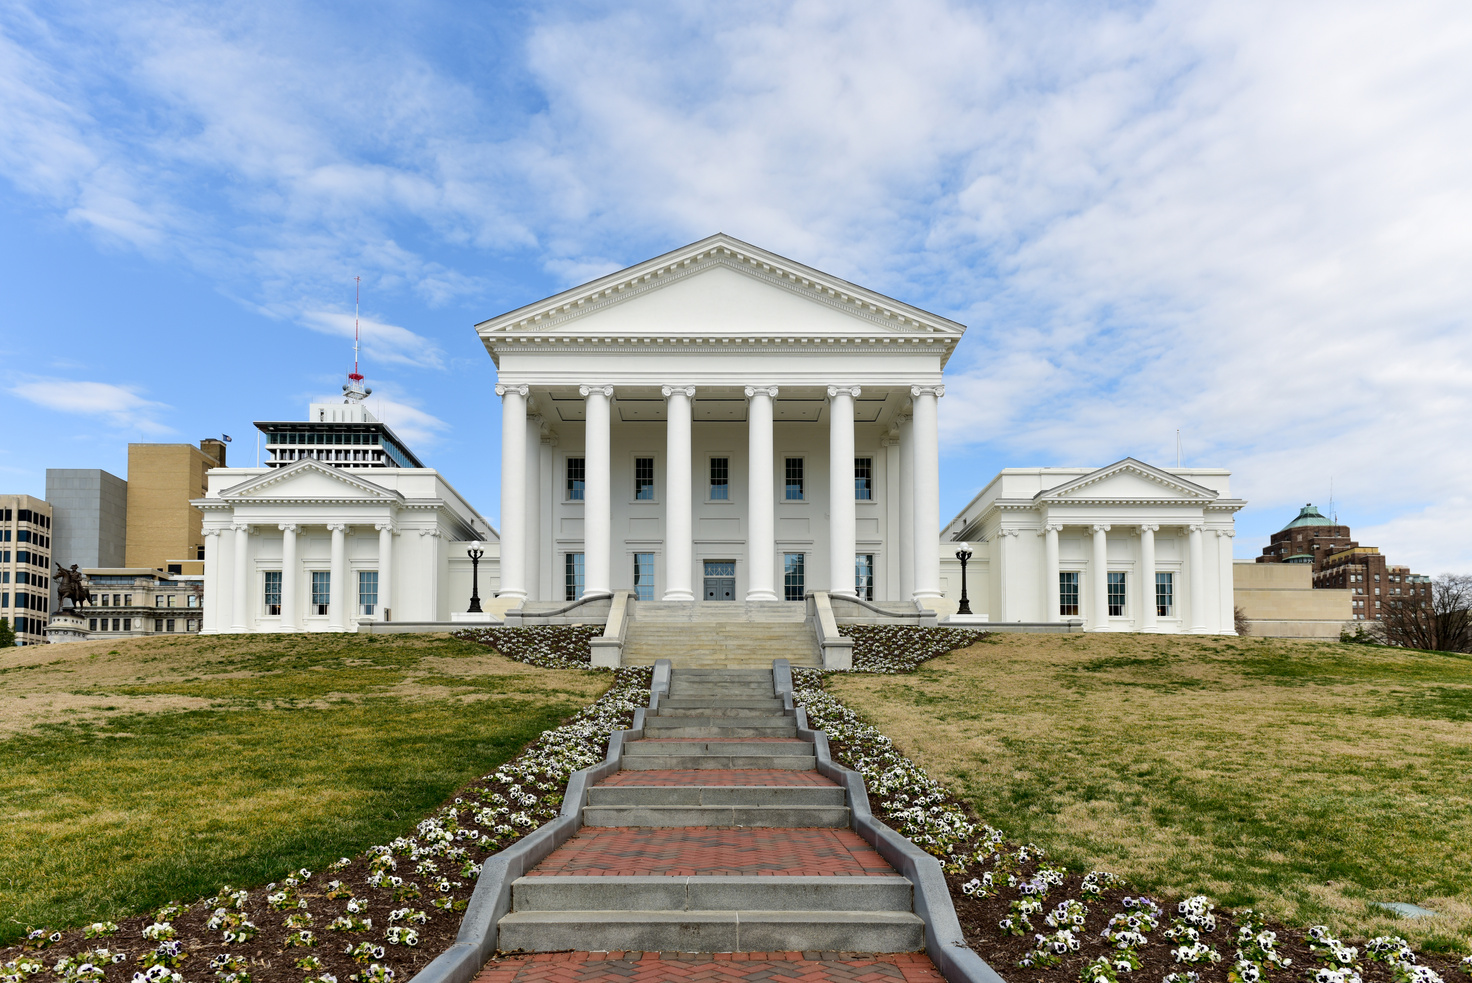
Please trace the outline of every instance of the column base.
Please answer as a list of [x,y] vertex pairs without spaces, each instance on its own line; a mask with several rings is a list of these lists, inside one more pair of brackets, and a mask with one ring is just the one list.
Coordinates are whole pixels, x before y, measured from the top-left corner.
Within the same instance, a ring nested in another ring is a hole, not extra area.
[[284,625],[277,628],[277,633],[301,633],[304,629],[298,626],[290,626]]
[[1113,631],[1114,629],[1109,626],[1105,625],[1103,626],[1092,626],[1085,628],[1085,632],[1098,633],[1108,633]]
[[943,597],[943,593],[937,590],[933,591],[924,591],[916,590],[911,595],[913,600],[921,601],[929,599],[939,599]]
[[773,591],[749,591],[745,599],[748,602],[774,602],[780,600]]
[[1167,633],[1166,630],[1156,625],[1142,627],[1137,631],[1140,633],[1149,633],[1153,634],[1160,633]]
[[234,634],[239,633],[250,633],[251,630],[246,625],[231,625],[228,630],[228,633]]
[[523,601],[527,598],[528,594],[527,590],[511,589],[499,591],[494,595],[497,598],[509,598],[518,601]]
[[1217,635],[1224,636],[1231,636],[1235,637],[1239,634],[1234,630],[1224,630],[1216,633]]
[[694,601],[695,599],[693,592],[686,590],[669,590],[662,596],[661,601],[676,602]]
[[1198,635],[1213,634],[1205,626],[1194,626],[1183,632],[1186,634]]

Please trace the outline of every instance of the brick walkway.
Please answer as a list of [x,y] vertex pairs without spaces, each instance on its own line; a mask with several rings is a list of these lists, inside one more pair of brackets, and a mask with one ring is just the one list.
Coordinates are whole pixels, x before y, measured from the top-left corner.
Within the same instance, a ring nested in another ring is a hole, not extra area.
[[790,770],[757,770],[675,769],[671,770],[617,771],[597,784],[605,786],[792,786],[835,785],[832,780],[816,772],[805,772]]
[[473,983],[671,983],[688,980],[703,983],[768,983],[775,980],[796,983],[865,983],[887,981],[906,983],[943,983],[943,977],[924,954],[897,954],[859,955],[848,953],[750,953],[690,954],[573,952],[510,957],[487,964]]
[[866,842],[850,829],[837,828],[623,827],[584,827],[525,876],[633,876],[656,875],[685,876],[756,875],[814,876],[858,876],[893,875],[894,869]]

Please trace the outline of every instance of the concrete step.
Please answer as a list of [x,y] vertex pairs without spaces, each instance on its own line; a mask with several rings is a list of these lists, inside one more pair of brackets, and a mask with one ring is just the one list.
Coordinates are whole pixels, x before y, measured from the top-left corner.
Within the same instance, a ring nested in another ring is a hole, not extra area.
[[800,755],[793,754],[779,755],[764,753],[707,753],[653,752],[630,756],[626,748],[620,764],[623,771],[699,769],[734,770],[748,770],[752,769],[812,771],[816,770],[816,756],[811,753]]
[[606,827],[689,827],[810,828],[847,828],[850,824],[850,814],[847,806],[800,805],[607,805],[584,807],[582,815],[585,826]]
[[666,805],[818,806],[843,806],[846,801],[844,788],[835,785],[777,786],[741,786],[723,785],[701,786],[660,786],[604,785],[588,789],[589,806]]
[[[724,739],[735,738],[763,738],[767,737],[796,738],[796,727],[795,718],[787,718],[788,723],[772,725],[765,724],[745,725],[738,723],[730,723],[719,725],[683,725],[680,718],[656,718],[646,721],[645,737],[652,738]],[[673,726],[650,727],[656,722]],[[741,718],[714,718],[737,721]],[[705,718],[687,718],[697,720]]]
[[775,697],[772,684],[735,683],[727,684],[677,681],[672,681],[669,696],[674,699],[766,699]]
[[[737,714],[710,714],[708,710],[702,715],[682,713],[670,716],[656,715],[646,717],[646,725],[658,730],[680,727],[698,726],[751,728],[756,727],[784,728],[795,725],[795,718],[781,713],[748,712]],[[672,736],[661,734],[657,736]]]
[[657,717],[669,718],[688,717],[730,717],[737,718],[750,716],[771,717],[783,715],[784,709],[781,701],[774,698],[769,700],[725,701],[683,700],[673,706],[674,701],[661,701],[659,709],[647,715],[646,719]]
[[800,756],[813,754],[813,744],[805,741],[789,740],[755,740],[683,739],[678,738],[666,740],[643,739],[630,741],[624,745],[624,756],[629,757],[676,754],[693,755],[708,754],[719,755],[742,754],[758,754],[770,756]]
[[512,905],[515,912],[588,910],[661,911],[821,910],[910,912],[912,908],[912,884],[901,875],[851,877],[783,876],[654,876],[540,876],[519,878],[512,884]]
[[500,920],[498,948],[507,951],[683,951],[688,952],[823,951],[906,952],[924,949],[924,923],[911,912],[826,910],[724,910],[678,909],[637,911],[604,910],[515,911]]
[[633,608],[633,618],[639,622],[653,623],[686,622],[742,623],[757,625],[765,623],[804,623],[806,619],[806,605],[798,602],[748,602],[740,601],[718,602],[660,602],[638,601]]
[[701,666],[736,666],[770,670],[772,658],[786,657],[796,665],[817,665],[819,653],[812,627],[800,621],[774,624],[742,621],[734,618],[730,621],[658,622],[647,620],[636,613],[627,630],[624,658],[628,664],[648,664],[659,658],[668,658],[678,668]]

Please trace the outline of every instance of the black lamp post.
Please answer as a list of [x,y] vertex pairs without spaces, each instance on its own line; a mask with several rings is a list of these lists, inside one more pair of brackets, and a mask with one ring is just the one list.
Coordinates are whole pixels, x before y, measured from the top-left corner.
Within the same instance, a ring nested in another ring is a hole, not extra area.
[[467,555],[471,558],[473,567],[472,595],[467,613],[483,613],[478,593],[478,563],[484,552],[480,547],[480,543],[476,540],[467,550]]
[[972,615],[967,594],[966,564],[973,554],[967,543],[960,543],[955,554],[961,565],[961,594],[960,603],[957,613],[959,615]]

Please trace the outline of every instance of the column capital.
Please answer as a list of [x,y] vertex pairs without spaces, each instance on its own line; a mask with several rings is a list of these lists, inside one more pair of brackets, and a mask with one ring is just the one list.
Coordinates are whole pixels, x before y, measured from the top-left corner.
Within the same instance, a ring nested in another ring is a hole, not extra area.
[[1096,523],[1091,525],[1092,530],[1096,533],[1103,532],[1107,533],[1112,528],[1110,524],[1104,523]]
[[913,398],[918,397],[923,394],[935,396],[937,398],[945,396],[945,387],[942,383],[941,385],[925,386],[910,386],[910,393]]
[[1200,523],[1193,523],[1186,526],[1189,532],[1194,533],[1201,533],[1204,529],[1204,525]]
[[696,393],[696,387],[692,386],[661,386],[661,395],[668,398],[676,393],[682,393],[688,398],[693,398]]
[[513,392],[523,397],[528,397],[531,388],[527,385],[515,385],[497,384],[494,388],[497,396],[503,397],[508,393]]
[[826,391],[830,400],[842,392],[854,398],[861,396],[861,387],[857,386],[829,386]]
[[277,528],[284,533],[295,533],[299,530],[299,525],[295,523],[280,523]]
[[765,395],[771,398],[777,397],[780,388],[773,386],[748,386],[744,388],[745,396],[749,399],[757,395]]
[[1063,522],[1053,521],[1049,521],[1043,526],[1042,533],[1051,532],[1061,532],[1064,527]]
[[207,528],[202,531],[204,536],[209,537],[216,537],[222,534],[225,530],[221,528]]
[[418,534],[422,537],[429,537],[436,538],[441,536],[440,530],[436,528],[423,528],[418,530]]
[[610,398],[614,396],[614,387],[611,385],[584,385],[579,387],[579,394],[585,398],[594,393],[598,393]]
[[232,528],[236,533],[243,532],[249,533],[253,526],[249,523],[241,522],[233,523]]
[[1235,536],[1235,530],[1231,529],[1217,529],[1215,531],[1218,537],[1231,538]]
[[334,533],[341,532],[345,533],[348,527],[346,523],[337,522],[339,523],[327,523],[326,527],[329,531]]
[[1158,532],[1160,528],[1159,523],[1146,523],[1144,524],[1140,524],[1138,528],[1142,533],[1148,531],[1152,533]]
[[1020,536],[1023,530],[1017,529],[998,529],[997,535],[1003,537],[1016,537]]
[[387,531],[393,534],[396,530],[395,524],[391,522],[380,522],[374,524],[375,530],[381,532]]

